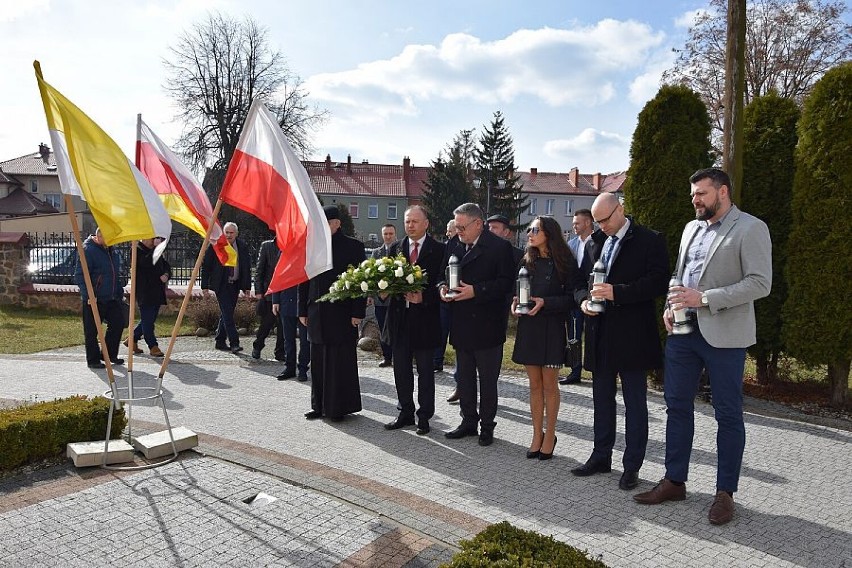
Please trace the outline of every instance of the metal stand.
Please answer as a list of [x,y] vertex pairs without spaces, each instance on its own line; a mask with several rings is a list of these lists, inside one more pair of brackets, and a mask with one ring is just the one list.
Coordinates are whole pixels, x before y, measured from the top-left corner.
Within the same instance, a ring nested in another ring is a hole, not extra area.
[[[158,467],[174,461],[178,456],[172,430],[163,398],[162,387],[162,377],[158,378],[157,387],[136,387],[136,390],[148,392],[153,390],[153,394],[138,397],[134,391],[132,375],[131,370],[127,389],[114,387],[103,394],[110,402],[110,407],[106,432],[101,468],[112,470],[126,471],[143,470]],[[113,415],[114,411],[123,403],[127,404],[128,420],[127,442],[131,442],[131,428],[132,404],[148,400],[154,400],[158,401],[162,409],[171,444],[173,455],[159,461],[142,465],[124,466],[110,465],[106,463],[108,452]],[[124,398],[118,397],[120,391],[126,391],[128,397]]]

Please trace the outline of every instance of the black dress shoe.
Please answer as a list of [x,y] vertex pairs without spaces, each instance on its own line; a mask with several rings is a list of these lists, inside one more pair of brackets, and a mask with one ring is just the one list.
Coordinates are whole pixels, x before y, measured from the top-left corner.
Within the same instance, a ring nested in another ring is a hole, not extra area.
[[230,350],[232,354],[236,354],[242,351],[243,351],[243,347],[242,347],[238,345],[233,347]]
[[493,443],[493,431],[484,429],[480,433],[478,443],[482,447],[489,446]]
[[114,358],[116,359],[112,359],[111,361],[113,365],[123,365],[125,361],[121,358]]
[[451,404],[458,404],[460,401],[460,397],[458,391],[459,390],[455,390],[450,397],[447,398],[447,402]]
[[251,355],[252,358],[255,359],[260,359],[261,355],[261,351],[258,349],[253,349]]
[[384,425],[385,430],[395,430],[400,429],[404,427],[414,425],[415,422],[413,417],[409,418],[407,417],[399,416],[393,421]]
[[296,377],[296,372],[293,370],[289,370],[285,369],[283,372],[278,375],[277,376],[277,380],[281,381],[289,379]]
[[611,472],[611,462],[593,461],[591,459],[583,465],[571,470],[572,474],[579,477],[584,477],[594,475],[600,473],[607,473]]
[[318,419],[322,417],[322,413],[316,410],[312,410],[304,414],[305,418],[309,420],[313,420]]
[[215,350],[226,351],[230,351],[230,348],[225,344],[220,344],[219,343],[215,344]]
[[417,424],[416,434],[422,436],[427,434],[431,431],[428,421],[422,421]]
[[305,374],[299,374],[297,378],[298,381],[301,382],[305,382],[308,380],[308,376]]
[[638,473],[634,471],[625,471],[622,475],[619,482],[619,488],[623,490],[630,490],[635,489],[638,485]]
[[93,369],[101,369],[105,368],[105,364],[99,361],[99,362],[94,363],[90,363],[88,364],[88,368]]
[[580,376],[570,375],[566,377],[559,380],[558,382],[560,385],[579,384],[581,381]]
[[478,433],[476,427],[469,427],[462,425],[453,430],[445,433],[445,437],[449,439],[460,439],[469,436],[476,436]]
[[392,361],[387,359],[385,359],[377,366],[382,367],[387,367],[392,366]]

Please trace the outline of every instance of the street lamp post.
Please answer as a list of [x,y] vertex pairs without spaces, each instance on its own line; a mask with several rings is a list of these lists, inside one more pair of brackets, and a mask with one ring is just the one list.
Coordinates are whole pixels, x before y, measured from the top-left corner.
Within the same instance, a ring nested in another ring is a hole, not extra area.
[[[491,197],[492,185],[492,170],[488,169],[488,178],[486,188],[486,219],[490,214]],[[481,186],[483,180],[478,177],[473,180],[474,188],[478,190]],[[506,188],[506,180],[504,179],[497,180],[497,185],[501,191]]]

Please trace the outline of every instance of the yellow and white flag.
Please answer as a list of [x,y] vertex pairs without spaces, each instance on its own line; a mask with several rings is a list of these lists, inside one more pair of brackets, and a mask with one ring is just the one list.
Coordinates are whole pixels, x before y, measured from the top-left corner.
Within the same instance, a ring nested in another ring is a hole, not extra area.
[[56,159],[62,193],[81,196],[87,203],[107,245],[112,245],[127,241],[158,237],[166,239],[155,252],[156,257],[165,247],[171,232],[171,220],[159,196],[146,179],[109,136],[92,120],[59,92],[44,81],[38,60],[34,65]]

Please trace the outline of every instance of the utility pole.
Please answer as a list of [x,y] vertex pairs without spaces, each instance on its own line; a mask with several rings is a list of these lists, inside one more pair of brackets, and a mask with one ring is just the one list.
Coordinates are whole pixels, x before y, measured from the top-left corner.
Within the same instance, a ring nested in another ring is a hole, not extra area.
[[723,168],[731,178],[733,189],[732,200],[739,204],[742,193],[743,161],[743,151],[742,147],[743,129],[745,54],[746,26],[746,0],[728,0],[725,87],[723,137]]

